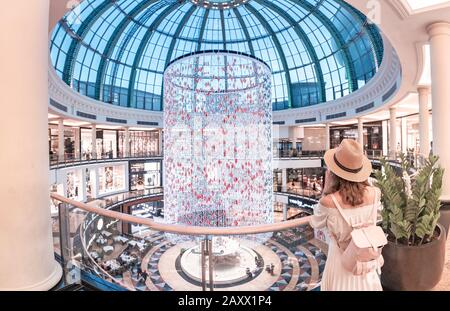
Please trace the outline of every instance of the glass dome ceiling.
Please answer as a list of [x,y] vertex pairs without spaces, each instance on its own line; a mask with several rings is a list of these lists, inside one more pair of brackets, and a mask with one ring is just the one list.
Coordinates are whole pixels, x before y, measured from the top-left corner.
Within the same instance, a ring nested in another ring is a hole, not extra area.
[[163,72],[171,61],[189,53],[212,50],[226,50],[249,54],[264,61],[271,67],[273,84],[273,110],[304,107],[334,100],[349,94],[364,86],[377,72],[383,58],[383,42],[378,27],[368,22],[365,16],[342,0],[85,0],[63,18],[54,29],[51,41],[51,59],[57,73],[67,84],[80,93],[101,101],[119,106],[158,111],[162,110]]

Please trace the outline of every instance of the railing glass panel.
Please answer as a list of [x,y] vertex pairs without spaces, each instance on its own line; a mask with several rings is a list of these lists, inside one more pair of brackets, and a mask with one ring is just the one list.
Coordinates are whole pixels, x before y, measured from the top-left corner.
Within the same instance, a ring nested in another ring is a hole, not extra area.
[[318,235],[308,224],[309,218],[302,218],[287,222],[261,227],[247,227],[228,229],[168,226],[162,224],[162,220],[156,213],[147,218],[134,217],[126,214],[115,214],[120,208],[103,207],[101,213],[89,206],[64,199],[59,208],[58,232],[59,242],[67,284],[79,283],[87,276],[100,278],[127,290],[137,291],[236,290],[263,291],[287,290],[297,291],[314,290],[318,288],[326,259],[327,245],[314,237]]

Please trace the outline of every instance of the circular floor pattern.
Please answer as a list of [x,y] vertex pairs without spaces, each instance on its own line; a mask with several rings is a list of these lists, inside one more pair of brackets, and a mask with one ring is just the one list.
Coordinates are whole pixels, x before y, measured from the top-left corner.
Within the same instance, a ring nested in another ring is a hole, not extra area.
[[[276,266],[273,276],[264,270],[252,279],[215,288],[217,290],[238,290],[259,291],[263,290],[274,291],[300,291],[313,290],[318,287],[325,263],[326,257],[318,242],[313,241],[309,241],[295,247],[287,247],[281,244],[274,239],[271,239],[263,245],[256,246],[254,249],[263,259],[266,265],[272,263]],[[146,257],[148,257],[147,270],[149,277],[146,283],[148,289],[153,290],[167,291],[178,290],[201,290],[200,284],[191,279],[187,278],[181,269],[177,264],[181,249],[186,246],[174,245],[169,242],[162,242],[150,250]]]
[[[252,291],[300,291],[317,290],[324,269],[326,258],[326,245],[302,231],[295,233],[301,238],[293,240],[287,238],[283,235],[275,235],[263,245],[247,244],[261,259],[264,263],[264,268],[253,276],[255,277],[236,282],[215,287],[215,290]],[[148,276],[145,280],[139,275],[137,266],[114,276],[114,282],[130,290],[147,291],[172,291],[201,290],[200,282],[187,278],[178,264],[182,248],[195,246],[195,244],[188,245],[184,243],[174,244],[167,240],[166,235],[159,232],[148,232],[144,237],[150,244],[150,250],[140,254],[139,265],[140,269],[147,272]],[[106,258],[118,256],[124,246],[115,244],[116,251]],[[269,264],[273,264],[275,268],[272,275],[263,269]],[[94,265],[91,272],[99,273]]]
[[[239,285],[249,283],[249,278],[245,274],[245,267],[241,267],[244,271],[244,275],[245,276],[231,279],[230,277],[225,283],[224,281],[220,282],[217,281],[217,276],[221,274],[216,272],[214,283],[215,288],[221,288],[234,287]],[[185,271],[182,266],[182,255],[179,255],[176,260],[175,265],[176,269],[184,280],[195,285],[199,287],[201,286],[201,281],[198,277],[194,277],[194,278]],[[254,254],[262,264],[260,267],[256,267],[256,263],[254,269],[251,269],[253,273],[253,278],[257,278],[264,270],[264,260],[262,256],[257,252],[253,252]],[[254,258],[250,258],[250,260],[255,260]],[[206,275],[207,280],[210,278]],[[200,270],[200,267],[197,268]]]

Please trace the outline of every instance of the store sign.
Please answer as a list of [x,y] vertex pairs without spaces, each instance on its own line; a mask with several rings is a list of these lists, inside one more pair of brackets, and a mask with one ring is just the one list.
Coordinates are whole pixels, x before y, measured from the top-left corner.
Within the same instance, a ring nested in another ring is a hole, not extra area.
[[304,208],[313,209],[313,207],[318,203],[314,201],[298,197],[289,196],[288,199],[288,205],[294,206],[300,208]]

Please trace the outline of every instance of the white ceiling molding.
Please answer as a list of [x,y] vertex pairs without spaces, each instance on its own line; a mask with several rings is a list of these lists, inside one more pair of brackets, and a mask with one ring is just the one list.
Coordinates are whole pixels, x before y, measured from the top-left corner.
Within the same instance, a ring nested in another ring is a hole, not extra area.
[[430,87],[431,85],[431,69],[430,46],[428,42],[418,44],[418,48],[420,48],[420,52],[422,56],[422,69],[420,73],[420,75],[418,75],[417,84],[419,86],[425,86]]
[[412,11],[409,5],[403,0],[391,0],[391,4],[392,6],[397,12],[402,19],[404,19],[410,16],[412,12]]
[[450,0],[400,0],[408,9],[410,11],[410,15],[423,13],[424,12],[441,9],[443,8],[450,7]]
[[[411,1],[416,1],[414,0],[389,0],[392,7],[396,9],[399,15],[403,20],[413,15],[444,8],[450,7],[450,0],[436,1],[430,3],[430,0],[425,0],[421,1],[422,5],[415,7],[411,5]],[[424,1],[427,1],[426,5]],[[351,2],[350,0],[346,2]]]

